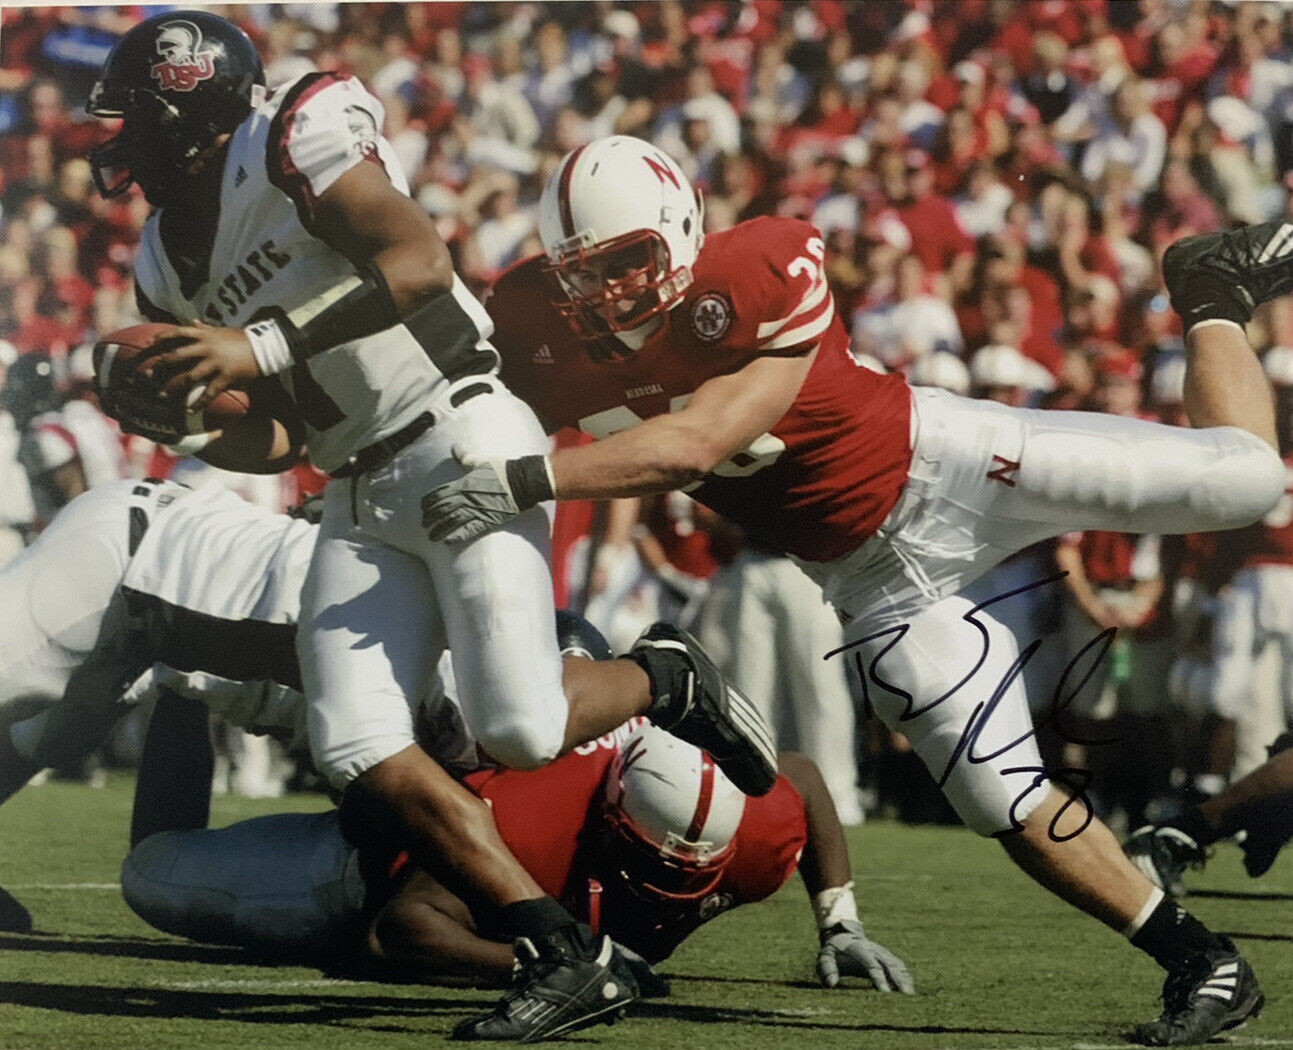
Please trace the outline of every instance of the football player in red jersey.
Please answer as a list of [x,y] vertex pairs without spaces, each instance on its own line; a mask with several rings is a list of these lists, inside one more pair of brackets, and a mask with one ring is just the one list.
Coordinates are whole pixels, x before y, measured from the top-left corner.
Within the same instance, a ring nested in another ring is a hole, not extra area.
[[[1160,533],[1217,530],[1252,522],[1271,508],[1284,490],[1269,388],[1241,330],[1256,303],[1293,290],[1293,225],[1270,224],[1182,241],[1163,258],[1166,282],[1189,335],[1186,405],[1195,430],[1087,413],[1030,411],[968,400],[853,367],[824,273],[822,240],[810,225],[791,219],[757,219],[702,239],[699,202],[675,163],[645,142],[616,135],[568,153],[554,173],[539,205],[545,254],[503,275],[489,304],[508,382],[552,430],[572,424],[602,440],[586,447],[503,462],[465,457],[466,475],[424,498],[424,520],[432,537],[460,543],[502,524],[535,500],[616,497],[679,488],[746,528],[758,545],[794,555],[844,619],[848,658],[857,660],[876,713],[906,735],[969,827],[1000,838],[1010,857],[1046,887],[1126,936],[1168,970],[1163,1014],[1135,1033],[1146,1044],[1202,1041],[1255,1015],[1264,1000],[1247,961],[1140,875],[1073,788],[1052,783],[1038,755],[1013,638],[958,591],[1002,558],[1043,538],[1079,528]],[[1105,634],[1093,642],[1088,662],[1111,641]]]

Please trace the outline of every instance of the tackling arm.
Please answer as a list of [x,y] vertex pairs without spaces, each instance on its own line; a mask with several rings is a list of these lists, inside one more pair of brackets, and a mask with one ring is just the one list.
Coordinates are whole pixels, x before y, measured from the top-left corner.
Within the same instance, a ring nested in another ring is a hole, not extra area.
[[491,984],[503,984],[511,974],[515,958],[511,945],[481,938],[469,910],[462,900],[419,868],[392,898],[378,912],[369,928],[368,947],[374,958],[402,971],[415,973],[421,977],[460,977]]
[[796,357],[759,357],[731,375],[715,377],[700,385],[683,410],[658,416],[590,445],[556,452],[550,459],[555,495],[557,499],[600,499],[670,491],[695,483],[734,453],[739,452],[777,423],[791,406],[814,361],[816,350]]
[[657,416],[590,445],[560,451],[548,457],[536,455],[507,460],[459,457],[467,475],[432,491],[423,499],[423,522],[432,541],[463,543],[505,523],[517,514],[549,499],[608,499],[675,490],[697,482],[729,456],[744,449],[778,422],[791,406],[815,359],[816,349],[791,357],[760,356],[735,372],[703,382],[682,410]]

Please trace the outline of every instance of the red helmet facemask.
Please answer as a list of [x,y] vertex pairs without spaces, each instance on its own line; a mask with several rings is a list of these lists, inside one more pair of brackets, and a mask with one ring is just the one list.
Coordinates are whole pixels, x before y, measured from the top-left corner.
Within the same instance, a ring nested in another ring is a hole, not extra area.
[[579,337],[592,340],[636,329],[673,305],[682,295],[692,279],[689,267],[672,267],[669,249],[663,237],[656,231],[642,228],[590,247],[578,247],[564,254],[558,262],[549,262],[543,270],[554,278],[558,292],[554,303]]

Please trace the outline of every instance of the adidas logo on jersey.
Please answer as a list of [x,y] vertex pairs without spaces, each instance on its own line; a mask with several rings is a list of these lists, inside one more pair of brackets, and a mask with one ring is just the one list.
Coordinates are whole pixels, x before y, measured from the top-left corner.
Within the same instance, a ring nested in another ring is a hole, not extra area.
[[531,358],[532,363],[538,364],[549,365],[554,364],[553,356],[549,346],[545,343],[540,348]]
[[236,172],[234,182],[235,188],[239,187],[249,178],[245,169],[240,164]]

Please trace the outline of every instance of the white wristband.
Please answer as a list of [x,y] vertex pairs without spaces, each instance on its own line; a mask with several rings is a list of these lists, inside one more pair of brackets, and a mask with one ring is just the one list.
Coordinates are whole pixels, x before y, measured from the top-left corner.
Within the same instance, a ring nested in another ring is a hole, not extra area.
[[815,895],[812,902],[819,930],[825,930],[845,921],[858,921],[857,905],[853,894],[854,882],[850,880],[840,887],[829,888]]
[[253,357],[262,375],[270,375],[290,369],[294,364],[287,338],[279,324],[271,318],[250,324],[244,331],[251,345]]
[[164,446],[173,453],[180,456],[187,456],[195,454],[203,449],[214,440],[217,435],[213,432],[203,432],[199,433],[192,433],[171,444]]

